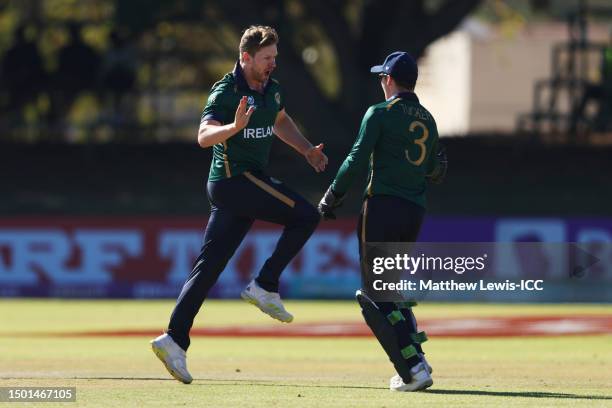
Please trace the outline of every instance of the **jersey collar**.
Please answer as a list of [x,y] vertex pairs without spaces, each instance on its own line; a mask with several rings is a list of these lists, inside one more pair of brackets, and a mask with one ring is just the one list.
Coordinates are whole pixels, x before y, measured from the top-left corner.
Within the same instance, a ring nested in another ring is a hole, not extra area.
[[405,92],[400,92],[394,95],[387,99],[387,101],[391,101],[397,98],[400,98],[407,101],[419,103],[419,99],[418,98],[414,92],[407,91]]

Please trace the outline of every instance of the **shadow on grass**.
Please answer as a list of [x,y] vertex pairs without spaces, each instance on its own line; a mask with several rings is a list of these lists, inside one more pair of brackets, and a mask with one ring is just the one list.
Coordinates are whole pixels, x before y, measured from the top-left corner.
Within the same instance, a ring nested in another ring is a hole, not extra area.
[[423,393],[431,394],[454,395],[464,395],[487,396],[513,397],[530,398],[548,398],[571,399],[609,400],[612,400],[612,396],[598,395],[585,395],[562,393],[529,391],[517,392],[495,391],[467,390],[456,390],[434,389],[423,390]]
[[[285,387],[296,388],[326,388],[349,389],[367,389],[386,390],[389,388],[383,387],[363,386],[310,384],[295,384],[279,383],[273,380],[234,379],[196,378],[194,378],[194,382],[190,386],[208,386],[212,385],[219,386],[236,386],[240,385],[251,386]],[[175,379],[166,377],[130,377],[108,376],[101,377],[87,376],[63,377],[0,377],[0,379],[9,380],[87,380],[110,381],[159,381],[178,382]]]
[[[420,392],[426,394],[457,395],[465,395],[499,397],[542,398],[571,399],[584,400],[612,400],[612,396],[600,395],[586,395],[563,393],[531,391],[516,392],[502,391],[466,390],[459,390],[439,389],[435,388],[426,390]],[[240,385],[255,386],[302,388],[356,389],[389,390],[385,387],[338,385],[312,384],[282,384],[272,380],[230,379],[195,378],[191,386],[236,386]],[[54,377],[0,377],[4,379],[41,380],[45,379],[66,380],[103,380],[126,381],[160,381],[177,382],[173,379],[164,377],[92,377],[83,376],[81,377],[68,377],[64,378]]]

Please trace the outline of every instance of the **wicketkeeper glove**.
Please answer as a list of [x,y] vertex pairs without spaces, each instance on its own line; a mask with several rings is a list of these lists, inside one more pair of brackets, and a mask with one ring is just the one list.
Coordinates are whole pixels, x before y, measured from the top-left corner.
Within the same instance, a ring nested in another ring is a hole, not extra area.
[[320,214],[325,220],[332,219],[336,219],[336,215],[334,214],[334,210],[342,205],[344,199],[344,195],[340,196],[335,193],[330,186],[327,190],[317,207]]
[[435,184],[439,184],[443,182],[446,176],[448,165],[448,161],[446,153],[446,150],[443,145],[440,144],[436,155],[438,164],[432,173],[428,177],[431,182]]

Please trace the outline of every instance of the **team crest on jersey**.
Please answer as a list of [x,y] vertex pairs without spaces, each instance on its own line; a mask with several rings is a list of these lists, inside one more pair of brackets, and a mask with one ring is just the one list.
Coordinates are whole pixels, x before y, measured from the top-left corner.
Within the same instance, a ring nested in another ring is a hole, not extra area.
[[247,104],[250,105],[254,105],[255,101],[253,97],[254,96],[248,96],[247,99]]
[[276,92],[275,95],[275,99],[276,103],[280,105],[281,102],[281,98],[279,92]]

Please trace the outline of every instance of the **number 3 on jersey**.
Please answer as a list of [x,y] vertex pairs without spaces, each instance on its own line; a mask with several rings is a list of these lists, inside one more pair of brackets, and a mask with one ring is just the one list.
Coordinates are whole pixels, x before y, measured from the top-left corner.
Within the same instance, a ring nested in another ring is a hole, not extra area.
[[415,128],[421,128],[423,132],[422,136],[414,140],[414,144],[420,148],[420,151],[418,159],[414,160],[411,159],[409,152],[406,148],[405,154],[408,161],[413,165],[418,166],[422,164],[426,157],[427,149],[425,143],[429,136],[429,132],[426,126],[422,122],[418,121],[415,121],[410,124],[409,129],[411,133],[415,132]]

